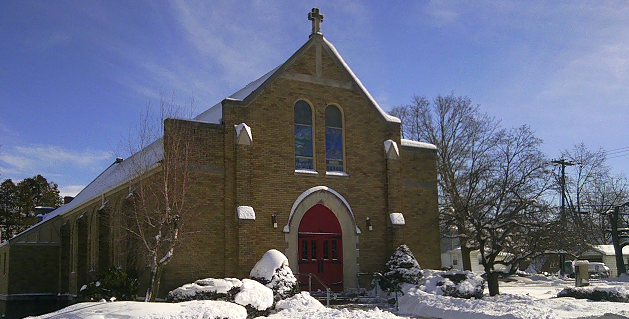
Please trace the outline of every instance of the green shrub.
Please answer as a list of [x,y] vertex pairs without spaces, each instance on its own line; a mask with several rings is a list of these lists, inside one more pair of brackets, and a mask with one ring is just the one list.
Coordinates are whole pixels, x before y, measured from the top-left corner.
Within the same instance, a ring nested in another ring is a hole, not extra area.
[[409,248],[405,245],[400,245],[395,251],[393,255],[386,264],[384,272],[379,279],[379,283],[382,290],[390,293],[395,292],[401,292],[402,285],[405,283],[416,285],[418,284],[423,275],[422,274],[420,266]]
[[86,285],[83,286],[79,292],[79,296],[86,300],[95,301],[103,299],[108,300],[116,299],[114,300],[126,300],[130,301],[135,300],[138,287],[138,280],[124,271],[113,267],[100,273],[95,280]]

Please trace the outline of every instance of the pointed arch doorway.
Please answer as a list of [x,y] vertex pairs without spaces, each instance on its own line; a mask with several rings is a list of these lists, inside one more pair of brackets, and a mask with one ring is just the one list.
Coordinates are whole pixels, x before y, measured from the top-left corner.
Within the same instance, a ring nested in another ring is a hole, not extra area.
[[[343,254],[342,229],[338,219],[334,213],[327,207],[321,204],[316,204],[307,211],[300,222],[298,230],[298,255],[299,273],[304,274],[313,273],[333,291],[343,291]],[[312,290],[326,290],[316,279],[312,279]],[[302,289],[307,290],[307,282]]]

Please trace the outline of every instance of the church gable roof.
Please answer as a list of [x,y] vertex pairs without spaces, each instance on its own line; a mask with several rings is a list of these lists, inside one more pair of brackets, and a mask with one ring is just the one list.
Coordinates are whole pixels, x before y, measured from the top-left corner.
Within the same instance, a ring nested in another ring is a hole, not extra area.
[[312,33],[308,41],[291,56],[287,61],[246,86],[198,116],[194,120],[219,124],[222,116],[222,104],[228,101],[246,105],[250,104],[254,99],[278,78],[283,78],[323,85],[352,89],[359,91],[363,96],[379,113],[386,122],[401,123],[400,119],[386,113],[379,105],[356,76],[332,44],[319,33]]

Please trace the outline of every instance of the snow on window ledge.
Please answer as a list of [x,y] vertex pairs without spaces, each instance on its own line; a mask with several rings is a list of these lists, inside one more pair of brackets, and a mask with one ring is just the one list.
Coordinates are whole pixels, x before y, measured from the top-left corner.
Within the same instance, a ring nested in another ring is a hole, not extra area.
[[327,171],[326,174],[326,176],[331,176],[344,177],[348,177],[350,176],[346,173],[341,171]]
[[239,220],[254,220],[256,219],[254,209],[250,206],[240,206],[236,208],[237,212],[237,215]]
[[390,219],[392,226],[401,226],[405,225],[405,221],[404,217],[402,213],[391,213],[390,215]]
[[294,175],[311,175],[318,176],[319,174],[318,172],[314,170],[304,169],[295,169],[294,173],[296,174]]

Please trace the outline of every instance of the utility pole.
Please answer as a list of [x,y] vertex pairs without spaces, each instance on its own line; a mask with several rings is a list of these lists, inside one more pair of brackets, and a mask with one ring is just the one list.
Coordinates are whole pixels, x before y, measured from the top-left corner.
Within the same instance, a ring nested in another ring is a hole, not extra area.
[[575,163],[571,161],[566,161],[565,159],[561,158],[562,159],[550,161],[555,165],[561,165],[561,177],[560,181],[561,191],[561,218],[565,218],[565,183],[566,179],[565,178],[565,167],[567,166],[571,166],[575,165]]
[[[566,218],[565,209],[565,166],[571,166],[576,165],[571,161],[566,161],[565,159],[561,158],[562,159],[550,161],[555,165],[561,165],[561,176],[560,180],[561,192],[561,206],[560,217],[563,221]],[[560,275],[564,275],[565,271],[564,267],[565,261],[565,254],[561,252],[559,256],[560,270]]]

